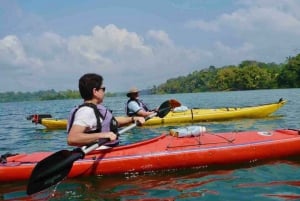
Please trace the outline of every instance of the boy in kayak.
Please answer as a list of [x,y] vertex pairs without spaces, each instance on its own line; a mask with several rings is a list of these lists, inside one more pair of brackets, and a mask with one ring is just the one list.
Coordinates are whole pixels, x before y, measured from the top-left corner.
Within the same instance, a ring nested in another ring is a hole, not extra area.
[[70,115],[68,119],[68,124],[67,128],[68,132],[67,143],[73,146],[83,146],[88,144],[97,142],[101,138],[108,138],[112,141],[117,139],[118,127],[121,126],[136,122],[142,125],[145,121],[145,119],[141,117],[114,117],[110,111],[101,104],[103,101],[105,92],[105,88],[103,85],[103,77],[100,75],[92,73],[88,73],[83,75],[79,80],[79,90],[80,94],[84,101],[83,104],[72,109]]
[[132,87],[127,94],[127,96],[129,99],[127,102],[125,110],[126,110],[126,114],[131,117],[136,116],[146,117],[154,113],[156,111],[152,110],[148,109],[148,108],[139,98],[139,91],[136,87]]

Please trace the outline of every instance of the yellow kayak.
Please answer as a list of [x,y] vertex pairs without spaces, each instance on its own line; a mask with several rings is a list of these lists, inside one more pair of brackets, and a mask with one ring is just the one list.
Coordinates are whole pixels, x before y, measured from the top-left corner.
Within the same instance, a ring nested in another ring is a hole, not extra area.
[[[198,108],[188,109],[173,111],[169,112],[164,118],[154,117],[145,122],[142,126],[147,126],[165,124],[188,123],[198,122],[217,121],[222,121],[235,119],[250,118],[261,118],[266,117],[273,113],[282,107],[287,101],[282,99],[277,102],[254,106],[240,107],[228,107],[212,109]],[[67,119],[61,119],[49,118],[51,115],[43,117],[35,117],[39,115],[32,115],[32,122],[41,124],[48,129],[66,129],[67,123]]]
[[45,118],[41,119],[41,124],[47,128],[48,129],[66,129],[67,125],[67,119],[62,119],[48,118]]
[[222,121],[235,119],[250,118],[261,118],[266,117],[273,113],[283,106],[287,101],[280,99],[278,102],[260,105],[255,106],[241,107],[228,107],[212,109],[187,109],[183,111],[172,111],[167,114],[164,118],[155,117],[145,122],[144,126],[147,125],[170,124],[179,123],[206,122],[209,121]]

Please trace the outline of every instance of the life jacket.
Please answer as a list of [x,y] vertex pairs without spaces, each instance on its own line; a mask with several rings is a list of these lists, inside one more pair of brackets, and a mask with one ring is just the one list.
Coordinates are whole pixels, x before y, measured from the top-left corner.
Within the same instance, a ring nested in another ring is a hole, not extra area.
[[130,111],[130,109],[128,107],[129,102],[133,101],[137,102],[137,103],[142,109],[146,111],[150,111],[146,105],[140,100],[136,99],[130,99],[127,101],[126,108],[126,112],[127,116],[134,116],[138,115],[136,114],[137,112]]
[[67,130],[69,134],[69,132],[73,124],[76,112],[78,111],[78,109],[84,106],[91,107],[94,111],[97,121],[97,128],[96,130],[87,132],[88,133],[106,132],[110,132],[111,131],[117,134],[118,132],[118,123],[117,121],[110,111],[102,105],[97,105],[90,103],[84,103],[76,107],[71,111],[68,121],[68,126]]

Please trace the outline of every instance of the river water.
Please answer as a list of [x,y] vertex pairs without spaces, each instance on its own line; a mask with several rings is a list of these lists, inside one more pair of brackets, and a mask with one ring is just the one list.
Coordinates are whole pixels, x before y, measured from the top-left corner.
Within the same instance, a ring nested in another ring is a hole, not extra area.
[[[65,180],[57,186],[28,197],[25,192],[27,183],[23,182],[4,183],[0,184],[0,200],[264,200],[300,200],[300,160],[288,161],[284,160],[251,167],[240,167],[229,169],[205,170],[176,170],[143,174],[102,177],[95,176]],[[153,108],[158,106],[167,99],[175,99],[190,108],[240,107],[263,104],[278,101],[280,97],[289,101],[270,117],[259,119],[249,119],[215,122],[194,123],[194,125],[204,126],[211,132],[246,130],[259,130],[263,131],[280,128],[300,128],[300,89],[278,89],[272,90],[239,91],[233,92],[215,92],[184,94],[152,95],[142,96],[143,101]],[[48,113],[57,118],[66,118],[71,108],[76,105],[81,103],[81,100],[56,100],[52,101],[21,102],[11,103],[0,103],[0,155],[8,152],[13,153],[44,151],[54,151],[73,148],[66,145],[66,130],[46,130],[40,125],[33,124],[25,119],[27,115],[38,113]],[[167,131],[171,129],[189,125],[158,126],[143,128],[135,128],[122,135],[121,139],[123,143],[130,143],[160,135],[163,131]],[[106,97],[104,103],[107,107],[113,110],[115,116],[124,115],[124,109],[127,97]]]

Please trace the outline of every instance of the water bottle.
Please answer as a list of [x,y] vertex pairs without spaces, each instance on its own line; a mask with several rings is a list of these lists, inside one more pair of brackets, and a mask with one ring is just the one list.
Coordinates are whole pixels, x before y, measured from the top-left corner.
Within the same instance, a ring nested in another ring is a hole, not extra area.
[[188,127],[173,129],[170,130],[170,134],[175,137],[190,137],[195,136],[193,137],[197,136],[201,135],[201,134],[206,132],[206,127],[202,126],[188,126]]

